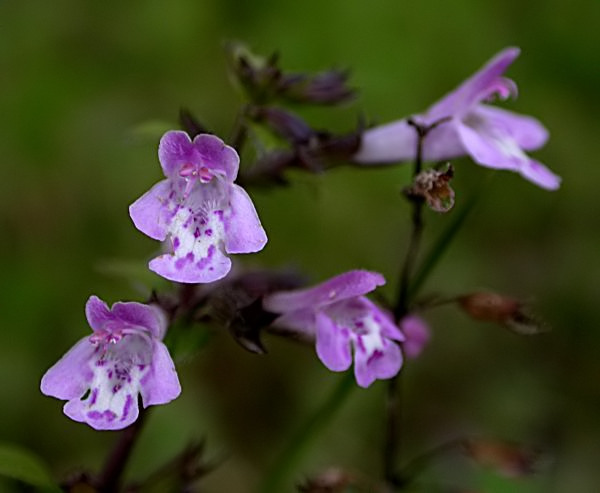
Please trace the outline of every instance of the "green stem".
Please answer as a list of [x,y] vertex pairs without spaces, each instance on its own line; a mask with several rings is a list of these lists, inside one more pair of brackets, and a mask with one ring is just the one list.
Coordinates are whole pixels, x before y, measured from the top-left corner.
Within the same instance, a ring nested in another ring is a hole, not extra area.
[[292,436],[287,447],[278,457],[270,472],[267,476],[259,491],[263,493],[279,493],[284,490],[282,484],[292,471],[318,434],[324,429],[341,408],[352,389],[356,388],[353,372],[349,372],[342,377],[323,403],[317,410]]

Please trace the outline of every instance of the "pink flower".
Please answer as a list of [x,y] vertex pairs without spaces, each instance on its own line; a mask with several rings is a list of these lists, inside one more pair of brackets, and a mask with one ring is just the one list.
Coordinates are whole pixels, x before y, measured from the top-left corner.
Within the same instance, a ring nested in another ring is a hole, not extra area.
[[270,312],[282,314],[273,324],[280,327],[306,333],[316,338],[316,353],[326,367],[333,371],[345,371],[350,367],[354,358],[354,370],[357,383],[362,387],[367,387],[377,379],[386,379],[395,376],[402,366],[402,355],[397,341],[404,341],[404,336],[387,313],[363,295],[386,283],[382,275],[372,272],[356,270],[339,275],[312,288],[276,293],[266,297],[263,302],[264,308]]
[[166,318],[159,308],[134,302],[115,303],[111,309],[96,296],[91,296],[86,305],[86,316],[94,332],[79,341],[53,366],[44,375],[41,382],[41,390],[44,394],[68,401],[64,407],[65,414],[73,420],[85,423],[98,430],[112,430],[124,428],[134,422],[138,416],[138,395],[140,393],[144,407],[167,403],[180,395],[181,389],[174,365],[165,345],[161,342],[166,330]]
[[169,131],[162,137],[159,148],[159,157],[166,179],[157,184],[130,206],[129,211],[135,226],[145,234],[159,241],[170,239],[171,252],[158,256],[149,263],[150,269],[167,279],[183,283],[207,283],[223,278],[231,269],[231,261],[226,255],[232,253],[249,253],[261,250],[268,241],[250,197],[241,187],[233,183],[237,175],[239,164],[239,157],[234,149],[224,144],[218,137],[208,134],[199,134],[192,142],[186,133],[181,131]]
[[[495,56],[481,69],[465,81],[456,89],[434,104],[424,113],[413,117],[414,122],[427,126],[445,120],[428,133],[423,142],[423,159],[427,161],[441,161],[469,154],[477,164],[491,168],[515,171],[528,180],[545,189],[553,190],[559,187],[561,179],[542,164],[527,156],[524,151],[537,149],[544,145],[548,137],[548,131],[536,119],[484,104],[495,96],[505,99],[517,93],[516,83],[501,76],[519,54],[519,48],[507,48]],[[354,158],[359,163],[381,163],[414,160],[416,151],[417,133],[405,118],[397,121],[373,128],[363,133],[361,146]]]

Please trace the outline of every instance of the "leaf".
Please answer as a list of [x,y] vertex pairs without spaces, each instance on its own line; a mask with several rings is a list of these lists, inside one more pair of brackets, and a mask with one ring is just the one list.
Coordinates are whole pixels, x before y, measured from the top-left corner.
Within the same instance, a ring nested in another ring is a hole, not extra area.
[[13,444],[4,443],[0,443],[0,475],[15,479],[49,492],[59,492],[61,491],[52,478],[49,470],[46,464],[39,458],[29,451]]

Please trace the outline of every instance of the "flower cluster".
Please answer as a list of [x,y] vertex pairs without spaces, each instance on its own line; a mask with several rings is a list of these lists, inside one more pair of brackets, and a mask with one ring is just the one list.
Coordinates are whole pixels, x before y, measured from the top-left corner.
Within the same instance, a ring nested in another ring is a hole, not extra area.
[[[256,58],[236,45],[230,48],[230,64],[250,100],[244,114],[253,123],[262,125],[288,142],[290,149],[261,155],[246,181],[284,183],[283,170],[295,166],[314,172],[325,169],[324,162],[335,158],[367,164],[416,160],[418,173],[412,187],[405,189],[406,196],[446,213],[454,204],[454,193],[449,184],[454,168],[421,170],[421,160],[439,161],[467,154],[484,167],[513,170],[544,189],[558,189],[561,178],[523,152],[541,147],[549,134],[537,120],[484,104],[496,95],[503,99],[516,93],[516,84],[502,75],[519,53],[517,48],[506,48],[455,90],[421,114],[343,137],[315,130],[292,112],[272,105],[275,100],[330,105],[351,99],[355,93],[346,86],[346,72],[332,71],[311,75],[282,73],[274,56],[267,60]],[[265,275],[251,276],[204,291],[202,302],[228,315],[220,318],[243,346],[258,353],[263,350],[258,332],[267,326],[301,335],[315,343],[317,356],[330,371],[347,371],[353,363],[357,385],[367,387],[378,379],[392,379],[401,369],[404,357],[417,358],[431,337],[427,324],[406,306],[394,307],[399,319],[364,296],[386,282],[381,274],[354,269],[312,287],[300,289],[288,279]],[[128,207],[130,216],[137,230],[163,243],[164,252],[149,262],[149,268],[163,278],[180,283],[207,284],[225,278],[233,267],[229,255],[262,251],[268,240],[250,196],[237,182],[240,160],[237,151],[214,135],[208,133],[186,112],[183,119],[198,132],[168,131],[160,140],[158,155],[164,178]],[[171,402],[182,390],[170,355],[162,341],[168,326],[165,314],[158,306],[122,301],[110,307],[93,295],[86,304],[86,316],[93,333],[77,342],[41,379],[42,393],[67,401],[63,410],[68,417],[100,430],[120,429],[134,422],[139,414],[138,399],[144,407]],[[531,322],[513,302],[510,313],[495,317],[507,325],[530,328]],[[485,318],[490,316],[489,300],[471,297],[461,301],[465,310]]]

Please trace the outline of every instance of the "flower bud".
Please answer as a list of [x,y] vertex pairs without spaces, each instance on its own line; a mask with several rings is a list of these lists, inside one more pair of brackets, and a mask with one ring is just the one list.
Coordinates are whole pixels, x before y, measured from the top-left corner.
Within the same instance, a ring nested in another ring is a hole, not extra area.
[[503,441],[483,440],[468,440],[463,443],[464,452],[479,464],[486,467],[490,467],[506,477],[514,478],[521,477],[532,474],[539,468],[540,462],[540,453],[531,448],[518,444]]
[[407,358],[414,359],[418,357],[428,343],[431,337],[431,333],[428,325],[422,318],[415,315],[408,315],[402,319],[399,326],[406,339],[402,344],[402,351]]
[[466,295],[460,296],[458,302],[461,307],[468,315],[477,320],[499,323],[515,333],[522,335],[533,335],[545,331],[544,325],[527,312],[527,309],[520,301],[513,298],[490,292],[477,292]]
[[349,75],[347,71],[333,69],[312,75],[308,74],[285,74],[282,79],[280,88],[283,96],[289,101],[328,105],[332,105],[353,99],[356,92],[345,84]]

